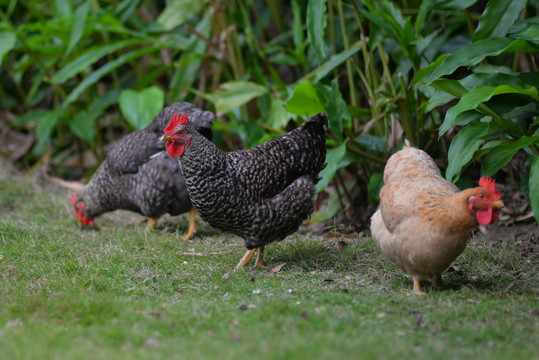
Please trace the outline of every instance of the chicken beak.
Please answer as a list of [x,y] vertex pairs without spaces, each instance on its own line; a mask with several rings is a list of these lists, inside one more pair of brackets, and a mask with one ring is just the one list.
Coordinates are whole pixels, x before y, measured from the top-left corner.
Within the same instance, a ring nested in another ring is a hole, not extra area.
[[83,222],[82,221],[80,218],[77,218],[77,223],[79,227],[82,227]]
[[503,201],[499,200],[492,202],[491,205],[493,208],[500,208],[504,207],[504,205]]
[[175,139],[170,136],[166,134],[164,135],[160,138],[160,141],[164,141],[166,142],[171,141],[175,141],[173,140]]

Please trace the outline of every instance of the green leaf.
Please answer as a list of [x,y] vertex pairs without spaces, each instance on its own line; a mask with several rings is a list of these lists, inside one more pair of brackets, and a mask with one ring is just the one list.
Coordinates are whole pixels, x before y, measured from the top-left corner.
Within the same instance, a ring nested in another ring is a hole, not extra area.
[[[169,95],[168,100],[173,102],[182,100],[191,87],[193,83],[199,74],[199,70],[202,64],[207,45],[207,42],[193,34],[188,40],[184,51],[183,51],[178,63],[177,68],[172,77],[169,87]],[[210,36],[211,29],[211,25],[208,17],[206,15],[198,24],[196,28],[198,33],[207,38]]]
[[368,187],[368,195],[369,203],[373,204],[377,204],[380,200],[379,195],[380,190],[383,185],[383,174],[381,173],[376,173],[378,172],[372,174],[369,180]]
[[[428,75],[424,79],[425,83],[430,83],[445,75],[452,74],[458,68],[462,66],[474,66],[488,56],[496,56],[504,52],[511,52],[518,51],[535,53],[539,53],[539,48],[535,48],[530,45],[524,40],[515,40],[507,38],[491,38],[476,41],[449,55]],[[433,66],[428,68],[432,70]],[[435,63],[439,63],[438,59]]]
[[[491,99],[492,96],[504,94],[519,94],[528,96],[534,100],[539,102],[539,96],[536,88],[532,87],[525,89],[519,86],[502,85],[495,87],[480,85],[463,95],[459,103],[449,109],[446,114],[444,121],[439,131],[440,136],[444,134],[454,123],[456,117],[465,111],[475,109],[481,104]],[[489,113],[487,110],[487,114],[496,117],[496,113]],[[484,108],[479,109],[484,111]]]
[[95,140],[97,130],[95,121],[103,114],[104,109],[96,109],[92,111],[81,111],[76,114],[68,123],[71,130],[80,138],[85,140],[91,144],[93,144]]
[[445,54],[440,56],[437,59],[429,65],[425,67],[420,69],[413,78],[412,85],[414,85],[418,83],[424,79],[424,77],[435,69],[439,67],[442,62],[449,56],[449,54]]
[[297,0],[292,0],[291,6],[292,8],[293,18],[292,29],[293,41],[296,51],[301,51],[304,47],[305,43],[304,38],[304,31],[303,27],[302,20],[301,8]]
[[504,144],[499,145],[490,151],[484,158],[481,169],[482,176],[492,176],[503,166],[509,162],[519,150],[532,144],[539,143],[539,136],[534,137],[528,136],[523,136],[515,141],[506,139]]
[[291,116],[286,110],[284,106],[284,102],[278,98],[272,98],[270,113],[269,118],[269,122],[274,129],[280,129],[284,128],[287,124]]
[[385,137],[368,134],[360,135],[353,140],[362,148],[369,151],[373,151],[383,153],[387,152],[386,145],[386,139]]
[[511,37],[518,39],[522,39],[530,42],[536,45],[539,45],[539,24],[534,23],[532,24],[528,24],[527,28],[515,34],[511,35]]
[[351,122],[351,118],[348,112],[347,106],[338,87],[338,78],[334,78],[331,83],[331,87],[321,84],[317,84],[316,88],[318,93],[323,94],[324,100],[324,106],[327,110],[327,115],[329,124],[329,128],[336,136],[337,140],[342,141],[343,137],[343,121],[348,128]]
[[199,12],[206,4],[208,0],[175,0],[170,2],[164,10],[157,19],[157,23],[163,26],[166,31],[169,31],[184,23],[188,18],[199,13]]
[[288,112],[299,115],[311,116],[323,112],[327,112],[321,100],[313,83],[309,81],[304,81],[306,82],[296,84],[293,93],[285,103],[285,107]]
[[69,55],[74,47],[80,40],[84,31],[86,20],[90,7],[90,0],[88,0],[78,7],[74,14],[73,19],[73,24],[71,30],[69,44],[65,53],[66,58]]
[[478,0],[432,0],[432,8],[438,10],[463,10],[468,8],[475,4]]
[[132,14],[138,6],[141,0],[124,0],[115,8],[114,13],[120,20],[120,22],[125,23],[127,20]]
[[59,18],[66,18],[71,16],[72,14],[72,4],[71,0],[54,0],[54,12],[56,17]]
[[119,105],[123,115],[131,126],[136,130],[140,130],[146,128],[152,121],[156,114],[162,110],[164,106],[164,94],[162,90],[155,86],[153,86],[138,92],[128,89],[121,92],[119,99]]
[[313,78],[313,82],[317,83],[327,75],[331,73],[332,71],[343,63],[348,59],[358,52],[361,48],[361,41],[358,41],[350,47],[350,49],[342,52],[338,54],[331,56],[330,59],[312,71],[301,78],[298,82],[302,82],[307,80]]
[[482,143],[481,137],[487,135],[489,123],[485,122],[473,122],[461,130],[455,137],[451,143],[448,154],[448,166],[446,170],[446,178],[448,181],[455,182],[458,178],[461,171],[468,163],[472,158],[474,154],[479,148]]
[[99,60],[108,55],[114,52],[127,47],[135,45],[139,45],[148,43],[148,40],[134,39],[130,39],[93,47],[70,62],[66,64],[63,68],[53,75],[50,81],[54,84],[58,84],[63,83],[71,78],[80,72],[88,69]]
[[54,128],[58,122],[61,114],[60,109],[55,110],[35,111],[30,113],[26,115],[27,117],[24,121],[33,120],[37,122],[36,129],[36,135],[38,139],[41,143],[45,143],[49,142],[51,133]]
[[326,0],[309,0],[307,7],[307,17],[306,21],[307,25],[307,34],[314,51],[321,62],[327,55],[327,49],[325,41],[324,33],[327,23],[326,4]]
[[481,16],[477,29],[474,34],[473,41],[497,37],[505,37],[509,29],[513,24],[526,4],[528,0],[513,0],[509,1],[505,0],[489,0],[484,11]]
[[150,48],[133,51],[122,55],[118,57],[114,60],[104,65],[100,68],[93,72],[80,83],[71,92],[67,98],[62,105],[64,108],[71,103],[76,100],[77,100],[81,93],[89,87],[96,83],[99,79],[125,63],[148,53],[158,51],[164,46],[155,46]]
[[3,58],[5,54],[9,53],[15,46],[16,42],[16,37],[15,33],[9,32],[0,32],[0,64],[3,62]]
[[316,185],[316,191],[319,192],[325,189],[330,181],[334,176],[338,169],[338,165],[341,161],[346,153],[346,143],[343,142],[342,144],[335,148],[327,150],[326,161],[327,164],[320,174],[321,179]]
[[539,225],[539,164],[539,156],[537,156],[533,162],[531,166],[529,178],[529,195],[530,201],[535,219]]
[[246,103],[255,98],[263,95],[267,93],[268,89],[265,87],[255,83],[246,81],[230,81],[221,85],[219,91],[215,94],[216,98],[215,104],[217,113],[220,114],[226,113]]

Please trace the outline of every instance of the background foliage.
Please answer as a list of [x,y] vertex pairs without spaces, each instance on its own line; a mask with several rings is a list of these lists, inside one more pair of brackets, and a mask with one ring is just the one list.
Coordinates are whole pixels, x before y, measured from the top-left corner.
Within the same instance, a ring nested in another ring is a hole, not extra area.
[[89,176],[106,154],[107,145],[127,132],[146,127],[160,108],[175,101],[188,101],[217,113],[216,141],[221,148],[234,149],[253,146],[279,135],[311,114],[326,111],[329,117],[328,164],[318,190],[325,190],[324,207],[312,220],[321,221],[338,215],[338,222],[365,223],[377,202],[385,159],[399,147],[404,137],[433,156],[446,171],[446,177],[462,186],[472,186],[480,175],[495,175],[497,180],[518,184],[539,218],[539,123],[537,119],[539,76],[536,70],[539,35],[538,4],[534,1],[432,0],[428,1],[278,0],[191,0],[149,1],[134,0],[34,1],[0,0],[0,102],[4,121],[13,130],[31,137],[31,149],[16,158],[25,167],[45,162],[52,171],[66,177]]

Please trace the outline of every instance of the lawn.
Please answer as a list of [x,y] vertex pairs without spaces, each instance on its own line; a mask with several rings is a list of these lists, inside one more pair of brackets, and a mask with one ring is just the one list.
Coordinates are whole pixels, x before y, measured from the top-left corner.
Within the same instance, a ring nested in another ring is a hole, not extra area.
[[[244,253],[243,241],[236,236],[219,234],[197,219],[197,235],[190,242],[178,239],[187,229],[187,215],[161,219],[153,231],[145,231],[146,223],[133,221],[141,218],[122,211],[104,215],[95,221],[105,229],[79,229],[72,214],[69,191],[30,176],[22,177],[1,168],[0,173],[0,295],[0,346],[2,359],[198,359],[211,358],[234,359],[296,359],[313,358],[336,359],[405,359],[536,359],[539,340],[538,264],[520,257],[512,238],[504,242],[473,241],[445,275],[446,289],[440,292],[428,292],[426,296],[411,295],[412,281],[382,257],[369,237],[332,237],[298,233],[277,244],[270,245],[266,250],[267,269],[232,272],[223,279]],[[279,272],[274,268],[285,263]]]

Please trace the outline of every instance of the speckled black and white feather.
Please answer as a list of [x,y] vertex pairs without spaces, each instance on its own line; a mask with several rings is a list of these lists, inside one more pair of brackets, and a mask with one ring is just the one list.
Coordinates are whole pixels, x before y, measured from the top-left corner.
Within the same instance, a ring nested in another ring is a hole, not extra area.
[[250,249],[283,239],[297,230],[303,221],[312,214],[316,183],[320,172],[324,167],[326,153],[325,142],[325,134],[328,126],[325,114],[320,114],[312,117],[298,128],[276,139],[271,140],[251,149],[232,152],[223,152],[192,128],[191,123],[181,126],[191,137],[191,142],[179,158],[192,202],[200,216],[212,226],[220,230],[231,232],[244,238],[246,247]]
[[178,215],[189,211],[192,207],[179,164],[166,153],[165,144],[159,140],[172,117],[179,112],[188,114],[195,128],[211,139],[211,125],[215,117],[213,113],[199,109],[192,104],[181,102],[172,104],[160,112],[146,129],[134,132],[124,137],[112,145],[105,160],[77,198],[77,203],[84,202],[88,219],[93,219],[103,213],[119,209],[130,210],[151,218],[156,218],[166,213],[173,215]]

